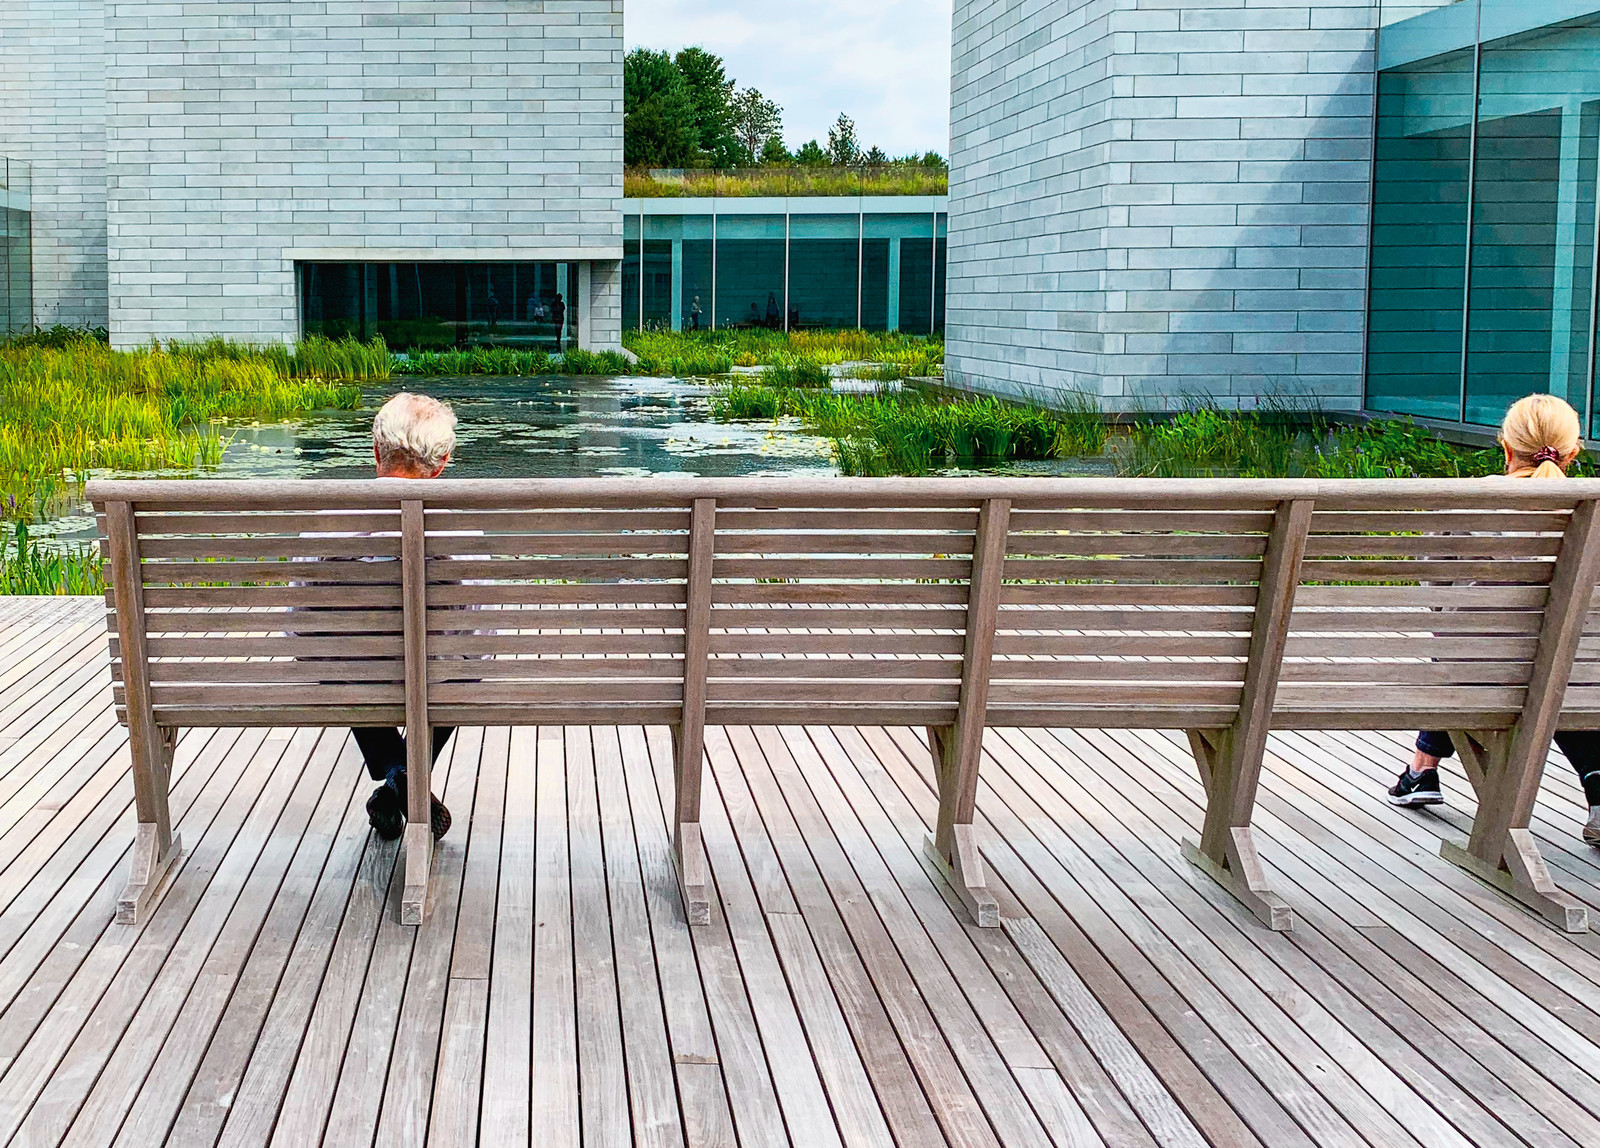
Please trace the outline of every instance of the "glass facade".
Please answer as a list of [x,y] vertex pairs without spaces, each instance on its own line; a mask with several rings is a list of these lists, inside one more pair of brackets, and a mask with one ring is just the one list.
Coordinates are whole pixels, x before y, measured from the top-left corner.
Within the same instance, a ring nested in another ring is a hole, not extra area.
[[33,326],[31,225],[29,165],[0,157],[0,337],[23,332]]
[[[766,202],[744,200],[738,212],[712,214],[689,202],[678,215],[671,201],[630,201],[624,208],[623,322],[624,328],[855,328],[929,332],[943,330],[946,216],[943,211],[916,212],[896,211],[784,212],[782,199]],[[648,214],[640,203],[653,204]]]
[[1490,426],[1498,424],[1507,406],[1525,394],[1544,390],[1567,399],[1584,417],[1591,438],[1600,422],[1594,391],[1595,276],[1600,138],[1600,18],[1591,17],[1489,38],[1515,17],[1537,11],[1487,0],[1440,13],[1437,22],[1481,30],[1482,42],[1381,70],[1378,83],[1367,361],[1367,407],[1378,411]]
[[297,266],[303,334],[336,338],[351,336],[364,340],[381,335],[391,348],[432,350],[480,345],[498,345],[559,351],[575,344],[578,328],[578,263],[528,262],[524,263],[302,263]]

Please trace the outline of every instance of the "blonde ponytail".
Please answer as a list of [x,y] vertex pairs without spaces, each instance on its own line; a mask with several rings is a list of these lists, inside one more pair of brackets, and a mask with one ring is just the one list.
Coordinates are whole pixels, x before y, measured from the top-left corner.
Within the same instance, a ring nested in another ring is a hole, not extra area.
[[1498,439],[1508,452],[1507,473],[1512,476],[1541,479],[1565,477],[1565,471],[1581,450],[1579,417],[1570,405],[1556,396],[1548,394],[1531,394],[1517,401],[1507,410]]

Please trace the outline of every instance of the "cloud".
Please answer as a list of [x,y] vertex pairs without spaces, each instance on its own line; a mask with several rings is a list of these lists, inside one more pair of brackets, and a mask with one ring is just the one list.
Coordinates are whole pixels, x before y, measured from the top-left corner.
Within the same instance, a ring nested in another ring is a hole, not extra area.
[[826,131],[841,111],[854,119],[862,146],[878,145],[891,154],[926,151],[948,152],[949,116],[951,0],[743,0],[628,0],[623,18],[626,44],[672,51],[696,43],[721,56],[741,87],[754,86],[783,107],[784,136],[791,149],[813,137],[826,146]]

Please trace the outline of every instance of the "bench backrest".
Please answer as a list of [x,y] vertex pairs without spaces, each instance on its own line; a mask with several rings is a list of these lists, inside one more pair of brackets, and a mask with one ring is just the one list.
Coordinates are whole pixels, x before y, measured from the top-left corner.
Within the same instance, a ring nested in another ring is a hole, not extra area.
[[[1147,479],[694,480],[91,482],[110,557],[114,674],[120,684],[132,642],[160,725],[402,723],[409,697],[437,724],[680,722],[686,704],[714,723],[950,724],[963,697],[985,699],[989,724],[1223,727],[1263,696],[1281,725],[1505,727],[1522,708],[1540,656],[1570,664],[1600,644],[1600,623],[1582,643],[1596,566],[1589,528],[1600,481],[1419,480],[1364,481]],[[1563,722],[1600,725],[1600,675],[1580,662]]]

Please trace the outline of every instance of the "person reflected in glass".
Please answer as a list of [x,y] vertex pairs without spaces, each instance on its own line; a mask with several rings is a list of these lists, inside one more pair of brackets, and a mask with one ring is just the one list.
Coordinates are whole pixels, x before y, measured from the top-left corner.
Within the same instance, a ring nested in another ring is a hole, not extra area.
[[751,328],[756,328],[761,326],[761,321],[756,302],[751,301],[750,306],[749,315],[745,324]]
[[699,297],[695,296],[692,301],[690,313],[690,331],[698,331],[701,329],[701,320],[702,310]]
[[[1499,434],[1508,478],[1562,479],[1581,451],[1580,422],[1574,408],[1556,396],[1536,393],[1517,401],[1507,412]],[[1453,740],[1447,731],[1421,731],[1417,736],[1412,764],[1404,769],[1387,797],[1391,804],[1410,807],[1443,803],[1438,770],[1441,760],[1456,753]],[[1600,731],[1556,731],[1554,741],[1577,772],[1588,807],[1588,817],[1580,833],[1584,842],[1600,848]]]
[[550,314],[555,327],[556,335],[556,351],[560,354],[563,350],[563,340],[565,333],[566,307],[561,294],[557,292],[550,307]]
[[770,292],[766,307],[766,326],[772,329],[777,329],[780,325],[780,310],[774,293]]

